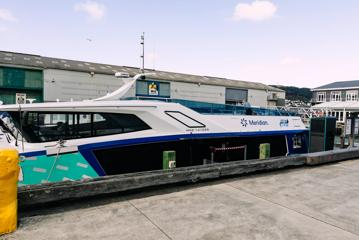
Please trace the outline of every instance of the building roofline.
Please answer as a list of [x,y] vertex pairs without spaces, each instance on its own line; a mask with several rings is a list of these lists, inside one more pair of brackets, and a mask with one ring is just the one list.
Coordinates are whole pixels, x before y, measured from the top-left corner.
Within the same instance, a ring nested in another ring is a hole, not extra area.
[[313,87],[314,92],[316,90],[323,90],[342,89],[355,88],[359,88],[359,80],[348,80],[344,81],[338,81],[327,84],[314,88]]
[[341,88],[317,88],[311,89],[312,92],[321,91],[328,91],[343,90],[349,90],[358,89],[359,91],[359,86],[355,86],[357,87],[347,87],[343,88],[345,87]]
[[[106,64],[93,62],[59,58],[48,57],[32,54],[4,51],[0,51],[5,57],[2,60],[0,57],[0,65],[28,67],[39,69],[53,69],[71,71],[84,72],[88,73],[93,72],[98,74],[113,75],[117,72],[128,72],[131,76],[140,73],[140,68],[128,66],[121,66],[110,64]],[[285,91],[262,83],[239,80],[210,76],[204,76],[184,73],[156,70],[147,68],[145,71],[150,72],[155,72],[155,79],[173,81],[191,83],[199,83],[207,85],[222,86],[234,88],[254,89],[279,92],[285,92]],[[8,54],[12,54],[9,57]]]
[[0,50],[0,52],[14,54],[18,54],[27,55],[31,56],[42,57],[41,55],[35,54],[24,53],[20,52],[6,51]]

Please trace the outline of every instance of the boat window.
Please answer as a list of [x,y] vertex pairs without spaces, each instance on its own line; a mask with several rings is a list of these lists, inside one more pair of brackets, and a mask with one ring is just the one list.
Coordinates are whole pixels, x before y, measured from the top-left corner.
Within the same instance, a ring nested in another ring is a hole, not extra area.
[[100,136],[114,134],[125,133],[149,129],[151,128],[140,119],[136,116],[131,114],[120,114],[121,116],[117,114],[107,113],[102,113],[100,114],[94,114],[93,129],[93,134],[96,136]]
[[106,113],[73,113],[51,112],[26,112],[24,115],[22,127],[25,134],[29,142],[41,142],[56,141],[60,139],[74,139],[109,135],[125,133],[150,129],[148,125],[136,116],[132,114]]
[[300,136],[293,136],[292,140],[293,142],[293,147],[294,149],[301,148],[302,146],[302,140]]
[[179,122],[186,126],[190,128],[199,128],[204,127],[206,126],[202,123],[180,112],[176,111],[165,111],[165,113]]
[[[8,132],[15,138],[18,140],[22,141],[22,136],[20,131],[18,130],[18,126],[16,125],[16,121],[14,121],[11,115],[7,112],[0,112],[0,129],[1,127],[3,131]],[[19,112],[15,112],[17,113],[18,116],[19,114]]]

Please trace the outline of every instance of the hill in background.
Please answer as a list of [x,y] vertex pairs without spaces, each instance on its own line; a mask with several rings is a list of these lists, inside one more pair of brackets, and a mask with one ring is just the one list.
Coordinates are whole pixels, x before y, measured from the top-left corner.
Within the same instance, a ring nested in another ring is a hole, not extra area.
[[310,102],[311,98],[312,98],[312,94],[310,90],[310,88],[300,88],[292,86],[270,85],[272,86],[283,90],[286,92],[286,98],[287,100],[296,101],[301,101],[306,103]]

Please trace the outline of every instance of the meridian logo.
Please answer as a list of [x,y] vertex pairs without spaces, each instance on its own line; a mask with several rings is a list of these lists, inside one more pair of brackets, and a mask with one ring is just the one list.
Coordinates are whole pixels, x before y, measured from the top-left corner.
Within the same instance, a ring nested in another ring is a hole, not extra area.
[[244,118],[241,119],[241,124],[243,127],[247,127],[248,125],[253,126],[262,126],[269,125],[268,121],[258,120],[248,120]]
[[241,125],[244,127],[246,127],[248,124],[247,120],[243,118],[241,120]]

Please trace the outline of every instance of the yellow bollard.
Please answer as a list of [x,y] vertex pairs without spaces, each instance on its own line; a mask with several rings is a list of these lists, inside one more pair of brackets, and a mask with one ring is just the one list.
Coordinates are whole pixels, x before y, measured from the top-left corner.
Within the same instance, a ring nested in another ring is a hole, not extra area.
[[12,232],[16,230],[17,226],[17,186],[19,171],[19,156],[17,150],[7,149],[1,149],[0,152],[0,235]]

